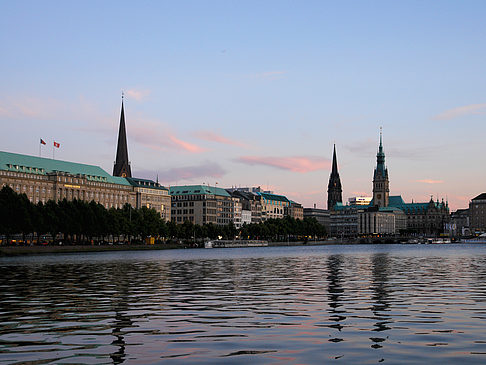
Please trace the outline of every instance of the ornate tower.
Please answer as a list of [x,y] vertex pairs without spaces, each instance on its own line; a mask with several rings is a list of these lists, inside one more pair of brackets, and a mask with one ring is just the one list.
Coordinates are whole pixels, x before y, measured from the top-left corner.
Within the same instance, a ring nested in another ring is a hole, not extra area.
[[373,205],[381,207],[387,207],[389,203],[389,184],[388,171],[385,165],[385,154],[383,150],[382,139],[382,132],[380,127],[380,142],[378,151],[377,156],[377,165],[374,171],[373,184]]
[[336,152],[335,144],[334,146],[333,155],[332,169],[331,174],[329,179],[328,190],[328,203],[327,201],[328,210],[334,210],[335,203],[342,202],[342,188],[340,178],[338,171]]
[[122,96],[122,103],[120,121],[116,159],[114,166],[113,172],[113,176],[127,177],[131,177],[131,169],[130,164],[128,158],[128,151],[126,134],[125,121],[123,99],[123,93]]

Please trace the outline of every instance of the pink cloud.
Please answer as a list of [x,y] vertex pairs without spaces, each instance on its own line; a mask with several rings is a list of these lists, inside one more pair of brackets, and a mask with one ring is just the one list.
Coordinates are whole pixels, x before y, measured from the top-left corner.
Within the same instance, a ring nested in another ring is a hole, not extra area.
[[207,150],[204,148],[186,141],[177,138],[176,135],[163,125],[153,121],[148,121],[141,118],[134,118],[137,119],[137,123],[127,123],[127,131],[128,139],[132,139],[144,146],[154,150],[161,150],[172,149],[181,150],[192,153],[201,153]]
[[331,161],[325,158],[313,156],[277,157],[244,156],[242,156],[235,161],[249,165],[261,165],[274,167],[279,169],[288,170],[293,172],[304,173],[320,170],[330,169],[331,165]]
[[143,99],[150,94],[150,91],[148,90],[142,90],[130,89],[125,92],[125,93],[127,96],[136,100],[139,101]]
[[205,151],[207,150],[203,148],[194,144],[188,143],[190,142],[183,141],[177,138],[173,135],[169,136],[170,142],[171,141],[177,146],[189,152],[194,153],[200,153]]
[[429,184],[441,184],[445,182],[442,180],[423,179],[421,180],[416,180],[416,182],[424,183]]
[[193,133],[196,137],[207,141],[236,146],[241,147],[248,147],[245,144],[235,140],[230,139],[226,137],[215,133],[210,131],[200,131]]
[[443,112],[433,117],[434,120],[448,120],[463,116],[469,115],[486,114],[486,102],[481,104],[473,104],[454,108]]

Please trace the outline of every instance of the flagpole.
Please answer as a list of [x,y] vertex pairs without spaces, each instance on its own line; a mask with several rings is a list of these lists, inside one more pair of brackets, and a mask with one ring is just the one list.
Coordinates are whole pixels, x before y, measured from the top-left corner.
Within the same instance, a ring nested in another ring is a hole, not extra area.
[[52,157],[53,155],[52,159],[54,159],[54,143],[52,146]]
[[39,141],[39,157],[41,157],[41,144]]

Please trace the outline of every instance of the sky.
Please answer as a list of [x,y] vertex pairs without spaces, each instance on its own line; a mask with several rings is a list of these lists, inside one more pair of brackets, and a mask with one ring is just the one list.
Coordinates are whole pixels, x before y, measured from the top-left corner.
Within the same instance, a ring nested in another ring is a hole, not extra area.
[[55,153],[55,159],[98,165],[111,173],[115,156],[122,95],[124,91],[129,154],[133,176],[156,179],[164,185],[207,184],[220,187],[258,186],[286,196],[308,207],[326,208],[333,143],[336,147],[344,200],[357,195],[370,195],[381,126],[390,180],[390,195],[402,195],[406,202],[448,199],[451,209],[466,208],[471,198],[486,191],[485,147],[486,127],[486,2],[482,1],[94,1],[0,1],[0,150],[38,156],[40,137],[48,143],[41,150],[42,157],[52,157],[53,140],[62,145]]

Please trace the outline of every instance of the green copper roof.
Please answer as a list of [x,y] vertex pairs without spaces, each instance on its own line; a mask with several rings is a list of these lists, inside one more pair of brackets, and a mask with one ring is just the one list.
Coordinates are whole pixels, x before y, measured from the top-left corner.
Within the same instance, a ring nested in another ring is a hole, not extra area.
[[276,201],[290,202],[285,196],[273,194],[266,193],[262,193],[258,192],[257,194],[263,197],[264,199]]
[[111,176],[99,166],[90,165],[70,162],[19,154],[0,151],[0,170],[42,175],[55,172],[62,172],[74,175],[84,175],[89,181],[104,182],[125,185],[130,185],[125,178]]
[[209,194],[227,197],[230,197],[230,194],[224,189],[216,187],[203,185],[189,185],[185,186],[174,186],[170,187],[170,195],[192,195]]

